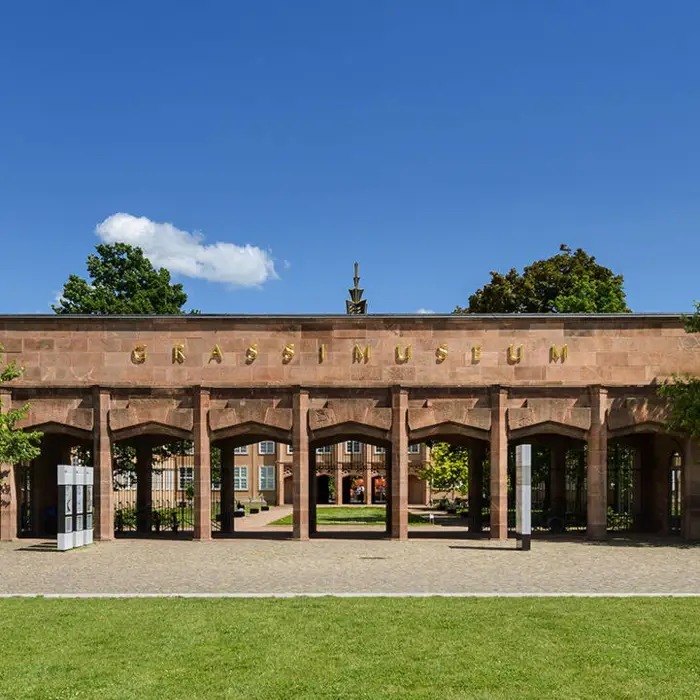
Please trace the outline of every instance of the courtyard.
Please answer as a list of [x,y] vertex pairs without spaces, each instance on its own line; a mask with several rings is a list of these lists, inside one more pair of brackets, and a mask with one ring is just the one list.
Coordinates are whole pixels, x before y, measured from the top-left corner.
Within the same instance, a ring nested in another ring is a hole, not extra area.
[[700,548],[676,539],[639,539],[613,536],[605,543],[590,543],[579,537],[534,538],[531,552],[516,551],[514,539],[499,542],[449,533],[450,537],[438,536],[445,531],[435,526],[412,527],[409,541],[383,540],[380,528],[373,534],[374,526],[360,525],[355,528],[321,527],[317,538],[307,541],[293,541],[275,528],[241,532],[238,537],[207,542],[172,539],[122,539],[64,553],[55,552],[55,542],[26,540],[0,543],[0,594],[77,594],[100,595],[131,594],[359,594],[363,595],[440,594],[700,594]]

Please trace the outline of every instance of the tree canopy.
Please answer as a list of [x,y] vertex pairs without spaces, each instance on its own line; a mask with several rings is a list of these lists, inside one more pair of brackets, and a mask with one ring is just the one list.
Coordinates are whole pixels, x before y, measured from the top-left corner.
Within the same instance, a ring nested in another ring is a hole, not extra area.
[[87,269],[91,282],[76,275],[70,275],[57,305],[51,308],[58,314],[151,314],[163,315],[184,313],[182,308],[188,299],[181,284],[171,284],[170,272],[164,268],[156,270],[140,248],[122,243],[96,245],[97,254],[90,254],[87,259]]
[[623,287],[624,281],[622,275],[616,275],[609,269],[598,264],[594,258],[580,248],[574,252],[563,244],[558,254],[548,259],[537,261],[528,266],[520,273],[513,268],[505,274],[491,272],[491,281],[472,295],[466,308],[457,306],[455,313],[612,313],[629,312]]
[[[34,459],[40,455],[40,444],[42,436],[40,432],[27,432],[17,429],[15,425],[26,416],[29,410],[28,404],[19,409],[11,409],[4,412],[0,401],[0,464],[15,464]],[[23,373],[24,368],[17,366],[16,362],[5,363],[0,359],[0,385],[18,378]],[[0,345],[0,358],[4,350]],[[0,482],[3,477],[0,473]]]
[[463,446],[439,442],[431,445],[430,462],[420,473],[420,477],[428,481],[432,489],[436,491],[450,491],[454,497],[454,492],[458,491],[463,495],[467,494],[468,486],[469,464],[469,449]]

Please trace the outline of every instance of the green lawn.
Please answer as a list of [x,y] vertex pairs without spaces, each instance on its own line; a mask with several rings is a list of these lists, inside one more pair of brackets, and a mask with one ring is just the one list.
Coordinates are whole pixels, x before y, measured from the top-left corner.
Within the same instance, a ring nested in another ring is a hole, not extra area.
[[155,700],[242,698],[251,700],[342,699],[352,700],[482,699],[700,698],[700,599],[320,599],[196,600],[179,599],[85,600],[14,599],[0,601],[2,628],[2,660],[0,664],[0,698],[13,700],[124,699]]
[[[328,507],[318,506],[317,511],[317,524],[322,525],[384,525],[386,510],[385,506],[370,506]],[[430,525],[429,520],[413,513],[409,513],[409,525]],[[292,526],[292,516],[291,514],[268,524],[274,526]]]

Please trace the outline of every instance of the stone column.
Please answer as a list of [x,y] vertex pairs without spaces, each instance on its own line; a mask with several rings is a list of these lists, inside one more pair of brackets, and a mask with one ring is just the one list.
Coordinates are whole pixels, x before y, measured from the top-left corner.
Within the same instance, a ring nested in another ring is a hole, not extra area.
[[206,541],[211,539],[211,474],[210,441],[208,426],[208,417],[210,396],[208,390],[197,387],[194,391],[194,419],[193,423],[194,443],[194,521],[194,540]]
[[557,440],[552,443],[550,450],[550,492],[551,504],[550,508],[552,516],[560,519],[563,527],[565,522],[567,508],[566,489],[566,461],[568,446],[564,440]]
[[220,500],[221,508],[221,532],[228,534],[233,533],[235,528],[234,521],[235,499],[234,480],[234,454],[233,447],[228,443],[224,443],[221,447],[221,496]]
[[607,532],[607,390],[598,386],[590,387],[591,397],[591,426],[588,437],[587,456],[587,537],[594,540],[606,539]]
[[316,454],[314,450],[309,450],[309,459],[308,457],[309,468],[309,536],[314,535],[317,531],[317,512],[318,490],[318,482],[316,460]]
[[391,461],[391,473],[390,477],[391,485],[391,539],[403,540],[408,538],[408,425],[407,421],[408,413],[408,392],[396,386],[392,392],[392,419],[391,436],[392,440]]
[[507,470],[508,462],[508,443],[506,410],[507,412],[507,391],[498,386],[492,390],[492,404],[490,440],[490,538],[495,539],[506,539],[508,534]]
[[308,424],[309,396],[306,390],[297,390],[293,397],[293,538],[299,540],[307,540],[309,536],[309,447]]
[[[16,539],[17,535],[18,512],[15,465],[7,463],[0,463],[0,541],[8,541]],[[11,393],[7,391],[0,391],[0,411],[5,413],[11,408]]]
[[482,533],[482,511],[483,505],[482,501],[483,483],[483,464],[485,457],[486,444],[479,442],[474,442],[470,447],[469,482],[468,486],[469,490],[468,498],[469,498],[468,523],[469,533]]
[[113,485],[112,444],[109,426],[110,394],[108,390],[97,386],[93,391],[93,412],[94,416],[93,437],[94,498],[94,535],[96,540],[107,541],[114,539],[114,506]]
[[288,445],[277,442],[276,457],[275,482],[276,492],[275,497],[277,506],[283,504],[284,500],[284,454]]
[[687,439],[683,456],[681,493],[682,503],[681,513],[682,521],[681,529],[683,538],[687,540],[700,540],[700,445],[696,440]]
[[343,443],[342,441],[332,446],[335,463],[336,496],[335,501],[337,505],[341,505],[343,502]]
[[137,489],[136,499],[137,519],[137,533],[151,533],[152,524],[152,441],[147,437],[141,437],[136,445],[136,467]]
[[371,494],[372,462],[374,455],[374,446],[365,443],[365,458],[364,460],[362,477],[364,482],[363,503],[366,504],[371,503]]

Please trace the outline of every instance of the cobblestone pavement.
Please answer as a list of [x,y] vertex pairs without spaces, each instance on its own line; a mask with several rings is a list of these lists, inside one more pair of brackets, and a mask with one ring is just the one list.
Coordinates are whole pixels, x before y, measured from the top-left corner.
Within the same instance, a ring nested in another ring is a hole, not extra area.
[[700,593],[700,547],[686,546],[679,542],[615,540],[600,545],[578,540],[534,540],[531,552],[515,551],[513,542],[491,542],[486,539],[468,539],[457,531],[452,538],[438,539],[424,528],[411,528],[417,535],[405,543],[379,539],[381,532],[367,527],[305,542],[274,538],[282,533],[255,533],[207,542],[125,539],[61,553],[55,551],[55,544],[35,541],[0,543],[0,594],[40,593],[211,593],[696,593]]

